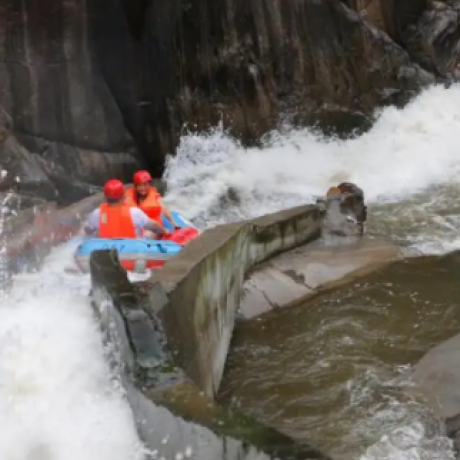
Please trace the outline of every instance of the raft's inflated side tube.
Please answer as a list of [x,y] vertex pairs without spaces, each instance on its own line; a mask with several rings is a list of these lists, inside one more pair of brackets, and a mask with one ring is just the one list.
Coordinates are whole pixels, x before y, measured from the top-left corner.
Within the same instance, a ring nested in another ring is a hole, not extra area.
[[[154,269],[162,267],[168,260],[182,249],[182,245],[173,241],[144,239],[109,239],[93,238],[83,242],[77,249],[75,255],[75,261],[80,270],[85,273],[89,273],[89,267],[90,255],[94,250],[113,249],[117,250],[119,259],[121,264],[126,270],[141,273],[149,269]],[[173,217],[180,228],[196,228],[182,216],[176,212],[172,212]],[[174,230],[172,223],[163,216],[162,218],[166,229],[170,231]]]
[[[196,228],[193,224],[177,212],[173,211],[171,213],[176,223],[180,228],[184,228],[188,227],[192,228]],[[175,229],[172,223],[163,215],[162,214],[162,219],[163,225],[165,229],[171,232]]]

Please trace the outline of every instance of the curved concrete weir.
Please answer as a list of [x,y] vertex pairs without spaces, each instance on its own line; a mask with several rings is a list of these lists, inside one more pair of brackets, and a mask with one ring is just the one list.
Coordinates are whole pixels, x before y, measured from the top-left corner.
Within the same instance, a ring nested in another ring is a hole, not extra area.
[[292,306],[305,301],[329,289],[336,288],[398,259],[405,255],[402,249],[389,242],[381,240],[359,239],[342,239],[334,246],[320,246],[315,243],[292,250],[276,257],[256,267],[244,285],[244,292],[240,308],[240,318],[250,319],[276,308]]
[[181,454],[183,458],[191,458],[199,460],[238,460],[267,460],[278,458],[289,460],[322,459],[328,458],[313,448],[296,442],[287,436],[246,416],[220,406],[201,392],[172,362],[172,355],[165,342],[161,324],[153,313],[146,314],[146,300],[129,281],[126,273],[120,266],[115,252],[97,251],[91,255],[91,270],[92,288],[95,311],[99,318],[106,341],[112,348],[111,365],[121,369],[119,373],[132,409],[140,437],[149,449],[157,452],[157,457]]
[[[240,301],[243,295],[242,312],[248,318],[269,310],[275,302],[281,306],[318,293],[337,284],[351,280],[400,257],[403,252],[388,242],[339,238],[339,244],[348,243],[345,247],[324,247],[326,239],[317,240],[321,233],[322,216],[315,206],[302,206],[248,221],[224,225],[207,230],[172,259],[148,281],[132,284],[119,264],[115,252],[98,251],[91,254],[91,275],[96,311],[102,312],[106,304],[117,318],[120,340],[114,337],[113,342],[125,343],[120,352],[123,367],[128,371],[124,379],[142,438],[149,447],[155,444],[150,430],[158,416],[158,406],[162,406],[173,414],[225,437],[247,443],[268,454],[288,458],[324,458],[323,454],[307,446],[300,446],[286,436],[242,414],[231,412],[213,401],[221,379]],[[258,293],[265,292],[265,304],[256,305],[243,280],[252,269],[250,281],[260,281]],[[108,322],[101,321],[107,331]]]
[[148,281],[142,284],[150,299],[150,309],[160,315],[167,334],[169,343],[175,351],[177,361],[187,374],[208,396],[213,397],[217,392],[222,376],[246,273],[252,267],[278,254],[314,240],[320,235],[321,218],[319,209],[314,206],[301,206],[247,221],[219,226],[205,231],[200,237],[189,244]]
[[[106,251],[97,251],[92,257],[93,302],[106,338],[113,348],[113,364],[122,367],[121,378],[136,419],[139,433],[147,446],[165,455],[185,453],[189,446],[195,454],[192,458],[260,459],[279,457],[295,460],[327,458],[313,447],[298,444],[287,436],[248,417],[220,406],[213,401],[221,379],[240,301],[245,290],[245,277],[251,272],[252,280],[269,275],[263,288],[270,301],[256,311],[248,293],[243,298],[242,311],[250,318],[276,305],[284,305],[321,291],[327,281],[335,282],[351,272],[357,276],[364,267],[368,270],[396,258],[400,253],[389,244],[367,241],[355,242],[347,247],[320,248],[317,241],[321,233],[321,214],[316,206],[302,206],[247,221],[225,225],[208,230],[169,262],[148,281],[136,284],[129,283],[126,272],[122,270],[115,255]],[[51,247],[69,238],[79,227],[85,214],[99,203],[101,196],[96,195],[58,212],[52,203],[26,211],[18,218],[5,226],[5,233],[10,236],[9,248],[17,269],[33,260],[38,263]],[[294,283],[303,288],[292,289]],[[276,301],[273,292],[279,292]],[[251,303],[252,311],[245,308]]]

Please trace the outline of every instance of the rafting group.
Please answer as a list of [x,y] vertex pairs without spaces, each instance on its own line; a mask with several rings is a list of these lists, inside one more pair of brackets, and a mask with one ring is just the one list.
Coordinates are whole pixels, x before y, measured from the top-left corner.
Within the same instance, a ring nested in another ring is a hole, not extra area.
[[[126,187],[119,179],[109,179],[104,186],[104,202],[90,214],[84,228],[85,240],[79,246],[75,254],[75,260],[80,269],[85,272],[89,271],[90,256],[93,251],[103,249],[115,249],[121,264],[128,271],[144,271],[162,267],[167,260],[177,253],[188,243],[199,235],[199,230],[177,212],[171,212],[163,202],[160,193],[152,184],[152,179],[147,170],[135,172],[132,185]],[[357,229],[357,233],[362,236],[364,232],[364,224],[367,219],[367,208],[365,204],[363,191],[353,183],[344,182],[336,186],[330,187],[325,196],[317,200],[317,204],[325,217],[323,225],[331,234],[347,235],[346,227],[350,224]],[[328,218],[331,222],[327,226]]]
[[[85,235],[101,238],[137,238],[166,239],[177,238],[178,232],[184,228],[182,221],[177,223],[174,216],[163,202],[160,193],[152,184],[152,178],[148,171],[143,170],[135,173],[133,177],[133,185],[125,188],[124,184],[119,179],[111,179],[106,182],[103,189],[105,201],[89,215],[84,231]],[[180,235],[186,233],[182,231]]]
[[200,232],[193,225],[177,212],[171,212],[164,203],[159,192],[152,184],[152,177],[148,171],[143,170],[135,173],[133,177],[133,185],[125,187],[122,181],[115,179],[108,180],[103,186],[104,202],[89,215],[83,230],[85,238],[76,250],[75,259],[80,269],[86,273],[89,269],[89,257],[94,250],[107,249],[116,249],[121,265],[127,270],[142,271],[163,266],[168,259],[179,252],[183,246],[198,236]]

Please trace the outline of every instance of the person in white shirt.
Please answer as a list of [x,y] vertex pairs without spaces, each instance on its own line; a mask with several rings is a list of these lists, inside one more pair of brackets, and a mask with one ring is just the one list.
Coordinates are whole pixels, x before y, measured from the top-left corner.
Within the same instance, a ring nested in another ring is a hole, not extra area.
[[[102,238],[128,238],[129,236],[124,234],[125,229],[135,228],[136,236],[139,238],[145,237],[147,232],[149,238],[160,238],[169,233],[153,220],[148,217],[141,209],[124,204],[124,186],[122,182],[113,178],[107,182],[104,187],[104,193],[107,201],[89,215],[83,232],[88,236],[96,235]],[[101,221],[104,229],[101,232]],[[108,219],[112,223],[107,223]]]

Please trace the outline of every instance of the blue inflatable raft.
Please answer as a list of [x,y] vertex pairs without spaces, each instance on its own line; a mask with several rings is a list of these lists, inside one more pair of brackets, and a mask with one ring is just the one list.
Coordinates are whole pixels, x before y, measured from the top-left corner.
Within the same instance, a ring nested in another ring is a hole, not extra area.
[[[75,253],[75,260],[77,265],[82,272],[87,273],[90,271],[89,264],[91,253],[96,250],[113,249],[117,251],[121,265],[127,270],[142,273],[150,269],[154,269],[162,267],[166,261],[176,254],[182,249],[182,245],[173,241],[145,239],[112,239],[92,238],[90,239],[85,239],[78,247]],[[188,228],[197,229],[194,225],[177,212],[172,212],[173,218],[180,228]],[[174,227],[170,221],[163,216],[163,223],[165,228],[170,231],[174,231]]]

